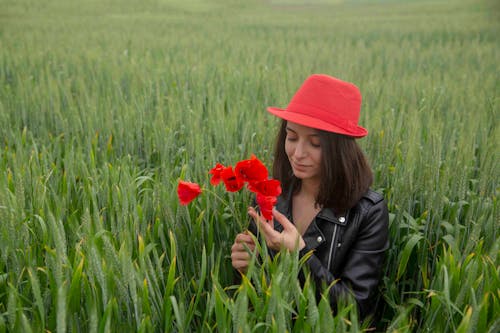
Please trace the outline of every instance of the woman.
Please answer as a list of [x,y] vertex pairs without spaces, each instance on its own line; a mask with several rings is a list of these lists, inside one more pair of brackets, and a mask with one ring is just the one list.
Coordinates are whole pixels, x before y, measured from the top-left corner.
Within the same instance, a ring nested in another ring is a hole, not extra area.
[[[273,212],[274,221],[266,221],[252,206],[247,210],[255,223],[251,225],[250,232],[257,234],[257,225],[272,255],[281,249],[298,250],[301,257],[313,251],[306,263],[318,289],[337,280],[329,290],[331,306],[334,310],[340,297],[349,293],[356,299],[361,319],[373,314],[379,280],[385,252],[388,247],[388,211],[382,196],[370,189],[373,177],[370,167],[355,139],[368,135],[366,130],[358,124],[362,96],[355,85],[327,75],[311,75],[293,97],[287,109],[269,107],[268,111],[283,120],[277,137],[272,177],[281,180],[283,191]],[[253,250],[255,246],[252,236],[248,233],[237,234],[232,250],[232,266],[243,274],[247,271],[250,256],[245,247]]]

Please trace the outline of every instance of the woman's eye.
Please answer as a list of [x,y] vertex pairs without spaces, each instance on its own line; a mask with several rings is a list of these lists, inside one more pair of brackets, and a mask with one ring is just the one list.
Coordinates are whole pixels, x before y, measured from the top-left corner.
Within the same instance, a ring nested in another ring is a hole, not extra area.
[[311,146],[312,146],[316,148],[322,147],[320,146],[322,145],[318,142],[311,142]]
[[298,139],[294,137],[287,136],[286,139],[289,141],[295,141]]

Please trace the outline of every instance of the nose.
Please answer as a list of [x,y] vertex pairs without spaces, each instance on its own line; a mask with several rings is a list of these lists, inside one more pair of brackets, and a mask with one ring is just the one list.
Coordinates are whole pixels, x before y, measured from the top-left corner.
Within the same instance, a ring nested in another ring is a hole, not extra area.
[[297,142],[297,143],[295,147],[294,154],[293,154],[296,159],[300,159],[305,157],[307,155],[307,151],[305,145],[306,144],[302,141]]

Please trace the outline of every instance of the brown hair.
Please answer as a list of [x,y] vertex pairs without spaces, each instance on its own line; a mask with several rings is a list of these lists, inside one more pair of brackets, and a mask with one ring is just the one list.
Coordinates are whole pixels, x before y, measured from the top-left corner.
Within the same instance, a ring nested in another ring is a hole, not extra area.
[[[361,149],[354,138],[336,133],[318,130],[321,145],[322,153],[321,178],[323,179],[316,200],[316,204],[323,207],[331,208],[337,213],[345,212],[356,204],[371,185],[373,180],[373,175],[370,167]],[[273,167],[273,177],[277,179],[282,183],[283,193],[287,193],[290,189],[295,193],[300,190],[301,181],[294,176],[289,160],[285,151],[286,128],[287,120],[282,120],[281,126],[276,139],[274,160]]]

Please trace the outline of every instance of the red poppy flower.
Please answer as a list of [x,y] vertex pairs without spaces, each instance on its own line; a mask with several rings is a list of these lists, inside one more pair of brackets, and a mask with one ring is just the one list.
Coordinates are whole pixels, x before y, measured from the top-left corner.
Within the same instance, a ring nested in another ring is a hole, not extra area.
[[184,181],[179,181],[177,191],[178,197],[181,204],[182,205],[186,205],[188,204],[203,192],[198,184]]
[[225,167],[225,166],[220,163],[217,163],[216,166],[209,171],[209,174],[212,174],[212,176],[210,180],[210,183],[215,186],[219,184],[221,180],[221,174]]
[[272,210],[275,205],[278,199],[274,196],[266,196],[259,193],[257,193],[256,200],[258,205],[259,205],[262,216],[267,220],[272,220]]
[[236,177],[242,181],[252,182],[264,180],[268,178],[268,171],[266,167],[256,156],[252,154],[251,158],[247,160],[243,160],[237,163],[235,167],[235,171]]
[[220,175],[222,180],[224,183],[227,191],[232,192],[236,192],[240,190],[243,186],[244,182],[237,178],[233,170],[232,166],[228,166],[223,169]]
[[252,182],[248,184],[248,189],[254,193],[258,193],[265,196],[274,196],[276,197],[280,195],[282,191],[280,184],[280,181],[275,179],[267,179],[262,181],[256,182]]

